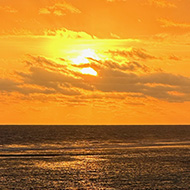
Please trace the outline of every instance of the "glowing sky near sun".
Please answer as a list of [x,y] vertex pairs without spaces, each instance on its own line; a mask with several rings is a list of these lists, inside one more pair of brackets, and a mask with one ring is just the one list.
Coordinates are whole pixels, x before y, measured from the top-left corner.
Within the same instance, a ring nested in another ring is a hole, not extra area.
[[189,0],[84,0],[5,0],[0,0],[0,83],[0,124],[147,124],[186,124],[190,123],[189,113],[190,109],[190,23]]

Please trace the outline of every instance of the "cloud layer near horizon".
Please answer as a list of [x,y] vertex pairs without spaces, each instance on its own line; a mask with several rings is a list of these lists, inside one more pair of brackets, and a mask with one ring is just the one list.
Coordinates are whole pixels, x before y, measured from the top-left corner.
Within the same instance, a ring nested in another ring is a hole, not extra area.
[[[185,76],[177,75],[159,70],[157,71],[148,67],[141,63],[136,61],[124,61],[119,62],[113,59],[107,60],[96,60],[88,57],[89,63],[77,65],[73,65],[70,61],[62,58],[58,63],[51,61],[44,57],[38,57],[30,56],[30,59],[26,61],[27,66],[25,71],[17,71],[16,73],[17,81],[4,78],[0,78],[0,92],[18,92],[25,95],[32,94],[51,94],[69,96],[81,96],[89,92],[92,93],[100,92],[105,94],[108,93],[124,93],[127,97],[126,93],[146,97],[150,97],[163,100],[170,102],[179,102],[190,101],[190,92],[189,88],[190,84],[190,78]],[[141,52],[141,50],[135,49],[131,49],[131,51],[112,51],[108,51],[108,54],[112,54],[114,56],[118,55],[134,57],[138,57],[142,59],[154,59],[155,57]],[[90,67],[97,71],[98,75],[97,76],[85,75],[74,68],[87,68]]]

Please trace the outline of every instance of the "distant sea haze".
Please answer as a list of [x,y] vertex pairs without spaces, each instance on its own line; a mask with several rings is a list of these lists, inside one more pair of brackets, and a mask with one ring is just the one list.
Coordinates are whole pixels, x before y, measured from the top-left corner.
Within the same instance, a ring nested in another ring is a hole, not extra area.
[[93,126],[76,126],[47,125],[49,126],[31,125],[14,126],[9,125],[5,126],[1,125],[0,130],[0,189],[71,189],[107,189],[111,190],[126,189],[190,189],[190,126],[180,125],[169,126],[165,125],[137,125]]

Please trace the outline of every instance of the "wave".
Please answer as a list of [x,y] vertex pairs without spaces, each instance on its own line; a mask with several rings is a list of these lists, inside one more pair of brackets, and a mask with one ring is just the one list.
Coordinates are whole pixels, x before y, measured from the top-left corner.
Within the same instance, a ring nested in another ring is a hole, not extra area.
[[[82,146],[78,145],[78,146],[63,147],[50,144],[49,146],[28,145],[20,146],[22,145],[17,145],[1,146],[0,151],[0,158],[8,158],[12,157],[16,158],[25,157],[54,157],[75,156],[83,156],[104,155],[111,155],[113,154],[113,150],[122,149],[154,149],[175,148],[190,148],[190,141],[184,141],[182,142],[165,142],[143,143],[117,143],[101,144],[94,146],[93,145],[87,146]],[[115,151],[114,154],[116,154]]]

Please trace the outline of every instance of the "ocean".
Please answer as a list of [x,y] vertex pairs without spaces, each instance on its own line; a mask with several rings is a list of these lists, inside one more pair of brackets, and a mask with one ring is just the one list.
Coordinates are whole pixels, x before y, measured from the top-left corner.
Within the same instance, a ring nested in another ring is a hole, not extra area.
[[40,190],[44,189],[51,190],[71,189],[82,190],[90,189],[99,190],[125,190],[130,189],[134,190],[145,189],[169,189],[173,190],[178,189],[190,189],[190,126],[185,126],[181,125],[177,126],[158,125],[152,126],[145,125],[125,126],[77,126],[37,125],[33,126],[26,125],[6,126],[0,125],[0,190],[12,189],[19,190]]

